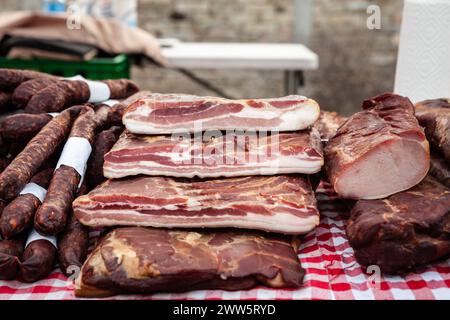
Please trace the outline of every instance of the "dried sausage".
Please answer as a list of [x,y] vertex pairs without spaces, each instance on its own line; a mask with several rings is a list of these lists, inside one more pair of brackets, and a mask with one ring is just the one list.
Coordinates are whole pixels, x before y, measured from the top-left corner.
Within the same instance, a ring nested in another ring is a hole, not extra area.
[[54,152],[65,139],[69,133],[71,125],[82,107],[80,106],[74,106],[63,112],[54,118],[29,142],[25,148],[9,165],[0,175],[0,199],[9,200],[17,196],[21,190],[42,165],[47,160],[52,156]]
[[87,256],[89,241],[89,235],[88,228],[82,225],[75,217],[72,212],[66,229],[59,238],[58,245],[58,256],[60,268],[66,276],[71,276],[78,269],[79,271]]
[[103,174],[103,170],[104,156],[112,147],[115,144],[123,130],[122,127],[114,126],[110,128],[99,133],[96,138],[91,155],[89,160],[87,169],[86,174],[86,180],[88,184],[89,188],[93,188],[101,183],[106,180]]
[[52,75],[36,71],[30,70],[10,69],[0,68],[0,90],[12,91],[23,82],[33,79],[38,78],[50,78],[57,79],[57,77]]
[[[41,201],[37,195],[30,193],[19,194],[19,196],[13,200],[4,208],[3,213],[0,218],[0,231],[3,237],[8,238],[8,239],[18,234],[32,226],[34,219],[34,215],[37,209],[41,205]],[[36,184],[44,189],[48,187],[53,171],[52,167],[39,172],[32,178],[30,182]]]
[[47,123],[51,121],[53,117],[48,114],[30,114],[23,113],[19,114],[16,114],[4,117],[0,121],[0,133],[3,138],[8,141],[28,141],[36,135]]
[[[35,221],[35,227],[40,233],[48,235],[55,235],[63,230],[67,222],[67,218],[75,195],[82,178],[79,172],[73,167],[62,163],[60,167],[56,169],[51,180],[45,199],[43,203],[36,212]],[[82,111],[72,127],[69,138],[83,138],[87,140],[91,146],[94,139],[97,123],[94,110],[88,106],[84,106]],[[66,152],[67,143],[62,153]]]
[[51,78],[38,78],[36,79],[32,79],[24,82],[19,85],[14,91],[12,95],[12,104],[19,108],[24,108],[32,97],[37,93],[50,85],[54,84],[58,80]]

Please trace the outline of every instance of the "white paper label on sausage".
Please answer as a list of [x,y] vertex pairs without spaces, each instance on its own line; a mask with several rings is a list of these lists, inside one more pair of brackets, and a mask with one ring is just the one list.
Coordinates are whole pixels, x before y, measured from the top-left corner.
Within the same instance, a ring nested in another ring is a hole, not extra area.
[[70,80],[78,80],[83,81],[88,85],[90,92],[90,97],[88,101],[89,102],[96,103],[105,101],[109,99],[111,94],[109,87],[105,83],[97,81],[94,81],[86,79],[80,75],[79,75],[71,77],[65,79]]
[[62,165],[70,166],[76,170],[81,176],[80,181],[80,186],[84,178],[88,160],[92,150],[92,148],[88,140],[84,138],[78,137],[70,137],[65,144],[62,152],[58,162],[55,169],[57,169]]
[[53,117],[53,118],[59,115],[59,113],[55,112],[51,112],[53,113],[46,113],[49,115]]
[[47,191],[47,190],[35,183],[31,182],[26,185],[25,186],[20,193],[20,195],[27,194],[31,194],[38,198],[42,204],[43,200],[44,201]]
[[49,241],[56,249],[57,247],[57,240],[55,236],[45,236],[40,234],[33,228],[29,234],[26,243],[25,248],[31,243],[34,241],[43,239]]
[[104,101],[100,104],[105,105],[106,105],[110,107],[114,107],[113,106],[120,103],[120,101],[119,100],[111,99],[110,100]]

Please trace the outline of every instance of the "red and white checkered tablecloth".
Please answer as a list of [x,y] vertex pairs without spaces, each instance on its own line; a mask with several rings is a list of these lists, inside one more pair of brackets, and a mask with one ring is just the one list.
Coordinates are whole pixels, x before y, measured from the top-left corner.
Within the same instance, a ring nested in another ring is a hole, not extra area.
[[[450,299],[450,259],[437,263],[410,274],[405,277],[395,276],[383,276],[379,277],[373,274],[366,274],[355,260],[352,249],[349,245],[345,233],[345,220],[340,215],[342,208],[333,193],[327,185],[321,185],[318,190],[318,198],[322,215],[320,225],[305,237],[299,251],[299,258],[306,273],[303,286],[298,289],[271,289],[260,286],[251,290],[230,292],[219,290],[203,290],[184,293],[165,293],[149,295],[126,295],[115,296],[107,299],[248,299],[279,299],[283,300],[300,299]],[[27,284],[16,281],[0,281],[0,299],[76,299],[73,293],[73,283],[66,278],[61,272],[55,271],[47,279],[31,284]]]

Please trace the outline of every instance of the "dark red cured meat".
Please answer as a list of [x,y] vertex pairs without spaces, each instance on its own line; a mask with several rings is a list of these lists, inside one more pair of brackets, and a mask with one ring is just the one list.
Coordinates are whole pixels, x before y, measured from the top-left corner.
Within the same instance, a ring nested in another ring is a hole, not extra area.
[[[36,212],[34,225],[37,231],[46,235],[55,235],[64,230],[67,222],[72,202],[75,197],[81,178],[80,174],[76,170],[76,169],[66,165],[61,165],[54,173],[47,192],[45,200]],[[74,137],[78,137],[85,138],[92,145],[95,136],[95,132],[98,125],[96,119],[94,110],[89,106],[84,106],[78,117],[74,123],[70,133],[69,138]]]
[[42,165],[46,161],[49,159],[66,138],[70,131],[71,125],[80,111],[81,106],[75,106],[66,110],[54,118],[29,142],[25,148],[9,165],[0,175],[0,199],[8,200],[16,197],[26,184]]
[[53,269],[56,259],[56,248],[51,242],[45,239],[40,239],[32,242],[25,248],[19,268],[19,277],[22,282],[35,282],[48,276]]
[[208,177],[256,175],[268,175],[292,173],[300,173],[309,174],[319,172],[323,164],[322,150],[319,133],[315,129],[269,135],[245,135],[219,136],[209,139],[205,137],[201,143],[196,137],[181,140],[170,136],[153,136],[135,135],[125,131],[109,153],[105,157],[103,169],[106,178],[118,178],[140,174],[151,175],[162,175],[180,177]]
[[351,211],[347,226],[347,234],[350,244],[354,248],[357,261],[364,266],[376,265],[381,268],[381,272],[389,274],[403,273],[411,269],[431,262],[450,254],[450,191],[431,177],[427,177],[424,181],[410,190],[399,193],[382,200],[359,200]]
[[434,99],[426,100],[416,103],[415,105],[416,109],[417,107],[420,108],[424,107],[429,108],[445,108],[450,109],[450,99],[448,98],[444,98],[440,99]]
[[11,104],[12,94],[8,92],[4,92],[0,91],[0,112],[2,112],[8,109],[10,109],[9,108]]
[[36,71],[31,70],[27,70],[11,69],[0,68],[0,90],[12,91],[18,86],[22,83],[29,80],[37,78],[46,78],[59,79],[52,75]]
[[325,160],[325,166],[329,180],[338,194],[345,198],[356,199],[378,199],[408,189],[417,184],[424,178],[429,169],[429,145],[424,133],[414,116],[414,107],[408,98],[402,97],[394,94],[386,93],[364,101],[363,106],[364,110],[353,115],[341,126],[336,133],[328,142],[324,150]]
[[90,158],[88,164],[86,172],[86,180],[90,188],[94,188],[106,180],[103,174],[103,169],[104,157],[106,153],[110,151],[110,150],[117,141],[120,135],[124,128],[118,126],[114,126],[110,128],[99,133],[96,138]]
[[429,100],[429,101],[416,104],[416,116],[421,126],[425,127],[425,133],[431,145],[441,153],[448,162],[450,162],[450,108],[448,103],[443,103],[442,99],[437,101]]
[[48,86],[32,96],[25,108],[26,113],[36,113],[57,112],[69,106],[82,103],[87,102],[90,96],[89,86],[83,81],[75,81],[61,80]]
[[89,244],[89,233],[88,228],[84,226],[77,220],[73,214],[71,214],[66,228],[59,237],[58,242],[58,257],[59,265],[63,273],[68,277],[73,275],[80,270],[86,258]]
[[[91,94],[89,87],[85,81],[79,80],[61,80],[56,83],[45,88],[37,93],[31,98],[26,107],[25,110],[30,113],[55,112],[63,109],[71,105],[84,103],[88,102]],[[138,91],[138,87],[130,80],[124,79],[102,81],[107,84],[111,91],[110,98],[115,99],[126,98]]]
[[23,141],[27,142],[37,134],[47,123],[51,121],[53,117],[48,114],[31,114],[21,113],[4,117],[0,121],[0,133],[5,140],[10,141]]
[[438,181],[447,187],[450,188],[450,163],[446,161],[444,157],[436,150],[432,150],[431,153],[430,170],[429,174],[436,178]]
[[336,132],[341,125],[347,120],[346,118],[341,116],[335,112],[321,111],[320,116],[316,123],[315,122],[314,127],[319,131],[321,138],[325,140],[324,142],[328,141]]
[[14,90],[12,97],[12,102],[15,106],[19,108],[23,108],[27,105],[29,101],[35,94],[58,81],[57,79],[51,78],[37,78],[35,79],[29,80],[22,83]]
[[124,124],[130,132],[140,134],[167,134],[179,130],[186,130],[192,132],[200,130],[194,126],[201,123],[201,130],[218,130],[236,129],[253,130],[258,129],[288,131],[302,130],[313,124],[319,116],[319,108],[316,102],[301,96],[289,96],[280,98],[264,99],[231,100],[212,97],[204,97],[182,94],[150,94],[129,105],[125,111],[123,119]]
[[102,82],[106,84],[109,88],[111,93],[110,96],[111,99],[122,99],[127,98],[131,96],[139,91],[139,88],[136,83],[135,84],[132,80],[126,79],[114,79],[112,80],[103,80]]
[[[0,218],[0,232],[4,238],[10,238],[15,236],[28,229],[33,225],[34,217],[37,208],[41,205],[41,201],[33,194],[28,193],[26,194],[22,194],[10,202],[5,208]],[[45,189],[47,188],[53,173],[52,167],[39,172],[29,181],[35,183]]]
[[90,226],[138,225],[142,226],[194,228],[199,227],[232,227],[262,230],[283,233],[299,234],[309,232],[318,224],[318,214],[315,197],[308,180],[302,176],[282,176],[254,176],[216,180],[193,180],[142,176],[131,179],[109,180],[86,195],[76,199],[73,204],[73,209],[76,216],[83,224]]
[[2,240],[0,238],[0,280],[12,280],[16,278],[24,248],[24,238],[16,238],[18,239]]
[[133,227],[116,229],[108,234],[86,261],[76,282],[75,295],[83,297],[95,297],[106,296],[118,293],[145,293],[159,291],[177,292],[201,289],[215,289],[234,290],[249,289],[259,284],[277,288],[284,287],[300,287],[304,273],[289,238],[252,232],[224,231],[211,232],[207,231],[182,231]]

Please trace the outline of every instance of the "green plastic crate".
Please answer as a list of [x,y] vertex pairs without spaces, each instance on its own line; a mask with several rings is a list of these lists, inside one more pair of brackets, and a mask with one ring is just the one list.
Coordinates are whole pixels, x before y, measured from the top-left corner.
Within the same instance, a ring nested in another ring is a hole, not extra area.
[[45,59],[32,59],[28,60],[16,59],[9,59],[4,57],[0,57],[0,68],[31,69],[40,71],[60,76],[67,77],[77,75],[81,75],[88,79],[97,80],[124,78],[130,78],[130,64],[129,57],[125,54],[120,54],[112,58],[95,58],[88,61],[69,61]]

